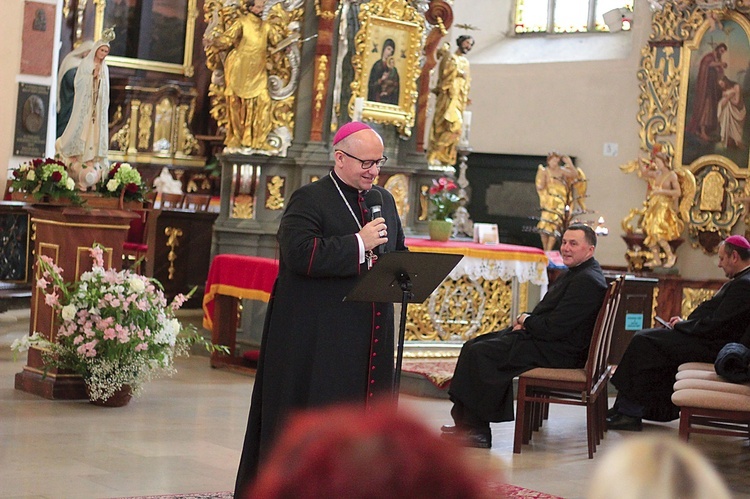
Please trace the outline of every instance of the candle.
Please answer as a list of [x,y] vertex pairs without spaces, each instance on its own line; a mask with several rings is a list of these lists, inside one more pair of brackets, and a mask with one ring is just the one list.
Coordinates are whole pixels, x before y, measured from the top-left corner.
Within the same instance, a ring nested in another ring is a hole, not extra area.
[[357,121],[361,121],[364,104],[364,97],[356,97],[354,103],[354,109],[353,113],[352,120]]
[[464,111],[462,116],[463,120],[461,137],[459,141],[459,146],[465,148],[469,146],[469,140],[471,120],[471,111]]

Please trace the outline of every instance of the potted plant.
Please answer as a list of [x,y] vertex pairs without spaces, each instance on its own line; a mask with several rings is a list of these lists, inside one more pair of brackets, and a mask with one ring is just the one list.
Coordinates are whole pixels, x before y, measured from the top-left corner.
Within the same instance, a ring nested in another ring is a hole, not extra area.
[[175,311],[190,297],[180,294],[168,305],[159,281],[125,270],[104,269],[102,248],[95,245],[90,251],[93,261],[93,270],[81,274],[79,280],[65,283],[62,276],[63,272],[48,256],[40,255],[38,261],[40,277],[35,285],[44,293],[44,302],[55,310],[58,329],[51,339],[36,333],[15,341],[10,347],[16,352],[22,352],[33,346],[41,349],[46,368],[63,369],[81,375],[86,385],[90,400],[101,405],[126,405],[132,395],[138,395],[146,382],[162,374],[170,375],[174,373],[174,357],[188,353],[188,348],[196,342],[204,344],[209,351],[218,350],[226,351],[226,347],[215,347],[198,334],[194,327],[186,330],[175,317]]
[[430,206],[429,219],[429,233],[431,239],[439,241],[447,241],[451,236],[453,229],[453,222],[451,217],[459,205],[460,197],[454,192],[457,188],[456,183],[446,177],[442,177],[438,179],[433,179],[433,184],[430,188],[428,194],[428,198]]
[[82,201],[75,187],[75,181],[68,175],[65,163],[51,158],[37,158],[22,164],[19,168],[14,170],[11,185],[13,192],[12,196],[14,200],[58,203],[62,201],[73,204],[80,205]]

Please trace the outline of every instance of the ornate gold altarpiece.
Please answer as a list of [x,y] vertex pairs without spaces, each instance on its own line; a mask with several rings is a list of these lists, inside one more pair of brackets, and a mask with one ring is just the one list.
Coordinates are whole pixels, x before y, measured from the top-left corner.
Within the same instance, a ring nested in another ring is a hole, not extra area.
[[[697,184],[687,225],[690,244],[708,254],[716,253],[717,243],[729,235],[743,214],[748,226],[748,158],[730,154],[730,148],[715,147],[711,153],[702,154],[699,146],[696,150],[694,139],[687,130],[692,107],[687,104],[693,99],[696,69],[702,57],[726,41],[730,52],[725,58],[727,75],[735,79],[742,70],[746,71],[750,57],[750,2],[743,0],[731,0],[723,2],[698,2],[689,0],[681,2],[663,2],[663,8],[653,13],[649,43],[642,51],[641,66],[637,74],[641,91],[637,120],[640,127],[640,146],[643,151],[650,151],[657,143],[673,158],[674,169],[687,168],[693,173]],[[744,132],[747,138],[749,120],[745,120]]]

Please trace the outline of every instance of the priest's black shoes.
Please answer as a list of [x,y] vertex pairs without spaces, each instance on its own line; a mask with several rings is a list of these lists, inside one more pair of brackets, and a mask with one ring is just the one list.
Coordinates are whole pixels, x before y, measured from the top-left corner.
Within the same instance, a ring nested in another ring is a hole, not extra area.
[[464,446],[487,449],[491,448],[491,435],[484,433],[469,430],[464,436],[465,441]]
[[487,449],[491,448],[491,435],[483,432],[469,429],[465,431],[455,430],[452,432],[443,432],[441,437],[452,441],[459,445],[470,447]]
[[454,425],[442,425],[440,429],[442,433],[454,434],[459,432],[459,430],[458,426]]
[[618,412],[616,415],[606,417],[607,429],[610,430],[637,431],[642,431],[642,422],[641,418],[629,416]]

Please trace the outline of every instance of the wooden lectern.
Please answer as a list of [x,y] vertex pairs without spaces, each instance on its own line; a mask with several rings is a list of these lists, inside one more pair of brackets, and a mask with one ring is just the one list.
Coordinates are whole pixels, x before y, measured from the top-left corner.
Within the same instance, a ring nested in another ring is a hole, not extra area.
[[[46,255],[64,270],[63,279],[67,282],[74,282],[83,273],[92,269],[92,260],[88,251],[95,242],[103,247],[105,266],[120,269],[122,265],[123,244],[131,221],[136,215],[129,211],[102,209],[87,209],[79,207],[42,205],[27,206],[30,217],[31,231],[34,242],[34,262],[39,255]],[[15,378],[15,388],[50,399],[88,399],[83,380],[79,375],[51,369],[45,374],[41,351],[32,347],[28,354],[27,364]],[[32,292],[30,308],[30,334],[37,332],[54,341],[57,331],[53,308],[45,304],[43,293],[36,287],[38,267],[34,264],[32,280]]]

